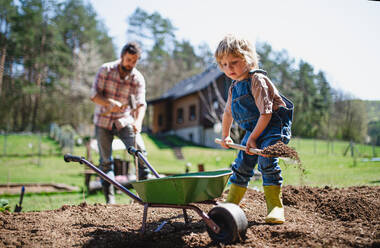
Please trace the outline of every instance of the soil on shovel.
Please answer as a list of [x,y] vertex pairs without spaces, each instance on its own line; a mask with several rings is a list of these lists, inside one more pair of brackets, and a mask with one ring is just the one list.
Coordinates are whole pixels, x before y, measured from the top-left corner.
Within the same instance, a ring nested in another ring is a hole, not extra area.
[[[172,247],[323,247],[380,247],[380,187],[352,187],[339,189],[327,187],[321,188],[284,186],[283,191],[283,199],[285,210],[286,222],[282,225],[269,225],[264,222],[266,207],[263,193],[249,189],[240,205],[248,218],[248,227],[246,238],[239,243],[225,246],[213,243],[207,233],[205,224],[198,215],[192,211],[188,211],[188,215],[192,220],[190,224],[185,225],[182,210],[163,208],[150,208],[148,212],[147,231],[143,236],[139,231],[141,225],[143,210],[143,206],[136,203],[128,205],[106,205],[102,204],[88,205],[84,203],[77,206],[64,205],[60,209],[48,211],[18,213],[0,212],[0,247]],[[195,204],[207,213],[213,205]],[[226,196],[226,191],[222,198],[216,199],[222,201]]]
[[293,159],[297,161],[297,162],[301,162],[300,161],[298,154],[296,150],[288,146],[281,141],[278,141],[276,144],[269,146],[263,149],[262,152],[263,154],[272,156],[277,157],[284,157]]
[[301,161],[297,152],[295,149],[290,147],[281,141],[279,141],[275,144],[267,147],[262,150],[262,153],[268,155],[275,157],[282,157],[289,158],[295,161],[295,163],[297,167],[300,172],[301,181],[303,182],[303,178],[305,174],[305,170],[303,166],[302,165]]

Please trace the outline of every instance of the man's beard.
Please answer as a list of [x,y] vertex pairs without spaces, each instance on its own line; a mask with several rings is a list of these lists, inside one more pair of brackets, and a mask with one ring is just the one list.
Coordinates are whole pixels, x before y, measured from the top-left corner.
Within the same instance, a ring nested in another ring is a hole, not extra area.
[[119,73],[121,78],[125,78],[126,76],[130,74],[133,68],[129,69],[122,65],[119,65]]
[[129,69],[122,65],[121,64],[121,68],[123,72],[123,73],[128,74],[132,71],[133,68]]

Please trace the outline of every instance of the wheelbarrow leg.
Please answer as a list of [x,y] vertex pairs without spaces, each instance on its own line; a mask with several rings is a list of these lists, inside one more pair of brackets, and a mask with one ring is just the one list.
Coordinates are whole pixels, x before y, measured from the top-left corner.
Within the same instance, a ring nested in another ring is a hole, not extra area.
[[185,224],[189,224],[190,221],[189,220],[186,209],[183,209],[183,213],[185,222]]
[[145,205],[144,203],[144,208],[143,217],[141,231],[142,234],[145,233],[146,226],[147,214],[149,205],[147,202]]

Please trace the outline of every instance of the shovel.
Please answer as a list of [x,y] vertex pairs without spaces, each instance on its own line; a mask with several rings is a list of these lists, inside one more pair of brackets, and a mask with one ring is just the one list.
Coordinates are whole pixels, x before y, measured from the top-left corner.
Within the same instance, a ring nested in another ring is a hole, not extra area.
[[[130,95],[130,97],[129,99],[132,110],[132,114],[135,122],[136,118],[137,120],[137,115],[136,110],[137,112],[137,107],[136,100],[134,95]],[[136,177],[136,181],[139,181],[139,174],[138,161],[138,157],[136,153],[135,152],[134,159],[135,171]],[[136,150],[138,149],[137,144],[137,131],[134,131],[134,146]]]
[[[246,150],[246,148],[245,146],[233,143],[228,143],[228,145],[231,149],[232,148],[239,150],[244,151]],[[255,154],[258,155],[264,156],[268,156],[268,154],[263,154],[261,149],[257,149],[251,148],[249,150],[250,152]],[[215,143],[220,144],[222,143],[222,140],[218,138],[216,138],[215,141]]]
[[25,187],[23,186],[22,185],[20,199],[19,204],[16,204],[14,212],[21,212],[22,208],[22,205],[21,207],[23,199],[25,190]]
[[[300,159],[299,161],[298,154],[294,151],[292,151],[294,149],[287,147],[287,152],[289,152],[290,150],[292,153],[288,154],[285,152],[284,151],[281,155],[277,154],[274,154],[268,153],[261,149],[257,149],[251,148],[249,150],[250,152],[260,156],[270,158],[274,157],[278,157],[282,159],[291,163],[299,163]],[[231,148],[232,148],[239,150],[244,151],[246,150],[246,146],[241,145],[233,143],[228,143],[227,145]],[[215,143],[220,144],[222,143],[222,140],[218,138],[216,138],[215,141]],[[274,146],[276,145],[271,145]]]

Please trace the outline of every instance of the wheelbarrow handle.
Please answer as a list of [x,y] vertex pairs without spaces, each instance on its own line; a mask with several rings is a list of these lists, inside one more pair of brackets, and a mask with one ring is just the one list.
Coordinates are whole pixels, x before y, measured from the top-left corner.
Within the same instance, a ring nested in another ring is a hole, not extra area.
[[76,156],[69,154],[65,154],[63,159],[67,162],[79,162],[80,164],[84,164],[83,163],[94,171],[101,177],[106,181],[113,185],[120,190],[136,201],[141,204],[143,204],[143,203],[142,199],[137,196],[130,191],[118,182],[117,181],[112,179],[105,173],[83,157]]
[[158,173],[148,161],[144,156],[141,151],[132,146],[131,145],[128,149],[128,153],[132,155],[135,155],[143,161],[155,176],[156,178],[160,178],[160,175]]
[[132,146],[130,146],[127,150],[129,154],[134,155],[138,156],[137,155],[137,153],[140,152],[141,152],[141,151]]
[[64,157],[64,161],[67,162],[77,162],[82,163],[82,161],[84,158],[85,157],[76,156],[69,154],[65,154]]

